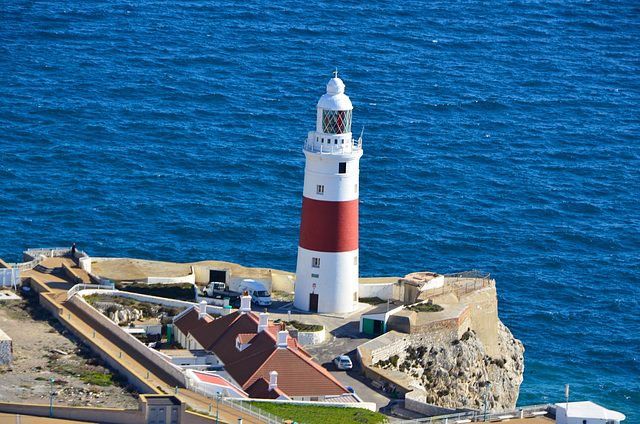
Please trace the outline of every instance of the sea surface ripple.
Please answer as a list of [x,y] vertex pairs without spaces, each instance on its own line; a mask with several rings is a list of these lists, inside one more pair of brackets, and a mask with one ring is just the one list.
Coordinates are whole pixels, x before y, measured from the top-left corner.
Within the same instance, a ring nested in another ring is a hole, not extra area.
[[354,104],[354,134],[364,129],[364,155],[361,161],[360,234],[361,276],[402,275],[422,269],[446,273],[475,268],[491,272],[498,284],[500,317],[526,346],[525,370],[519,405],[564,401],[564,383],[571,383],[571,400],[591,400],[627,414],[629,423],[640,422],[639,278],[640,272],[640,118],[640,7],[636,1],[542,0],[360,2],[327,0],[315,2],[136,1],[4,0],[0,8],[0,258],[17,262],[26,248],[77,245],[94,256],[132,257],[181,262],[211,259],[295,271],[304,160],[301,148],[315,121],[315,105],[336,66]]

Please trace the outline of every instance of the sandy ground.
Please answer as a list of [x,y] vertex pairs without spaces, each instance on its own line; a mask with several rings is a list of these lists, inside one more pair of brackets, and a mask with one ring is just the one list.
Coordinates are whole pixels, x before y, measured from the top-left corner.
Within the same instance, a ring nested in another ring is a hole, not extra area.
[[25,300],[0,302],[0,328],[13,339],[13,364],[0,364],[0,402],[49,404],[52,385],[50,379],[54,379],[53,386],[53,405],[80,406],[99,406],[115,408],[138,409],[138,402],[134,392],[128,390],[126,380],[121,384],[112,384],[105,387],[87,383],[79,377],[80,373],[96,373],[111,374],[110,370],[106,369],[98,358],[94,358],[89,348],[83,345],[74,337],[45,310],[39,306],[36,299],[29,297]]

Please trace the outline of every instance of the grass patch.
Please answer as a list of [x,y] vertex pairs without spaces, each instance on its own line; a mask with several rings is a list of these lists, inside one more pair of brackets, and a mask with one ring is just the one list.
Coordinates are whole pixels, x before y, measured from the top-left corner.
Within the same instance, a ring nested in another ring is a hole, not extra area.
[[373,305],[383,304],[388,302],[377,297],[362,297],[357,300],[361,303],[365,303]]
[[82,376],[82,380],[90,384],[100,386],[109,386],[113,384],[112,375],[108,374],[100,373],[96,372],[96,373],[87,374]]
[[310,324],[306,324],[296,321],[293,321],[286,323],[292,326],[298,330],[302,332],[314,332],[323,330],[324,327],[322,325]]
[[195,300],[196,293],[193,285],[187,283],[183,284],[157,284],[135,283],[126,284],[122,283],[115,283],[115,287],[119,290],[142,294],[153,296],[191,301]]
[[443,310],[445,309],[441,306],[436,304],[427,304],[423,303],[421,304],[413,305],[406,308],[409,310],[417,312],[438,312]]
[[388,422],[388,418],[380,413],[358,408],[352,408],[321,406],[305,405],[295,405],[280,403],[252,402],[252,405],[266,412],[277,416],[285,420],[289,420],[309,424],[328,424],[363,423],[375,424]]

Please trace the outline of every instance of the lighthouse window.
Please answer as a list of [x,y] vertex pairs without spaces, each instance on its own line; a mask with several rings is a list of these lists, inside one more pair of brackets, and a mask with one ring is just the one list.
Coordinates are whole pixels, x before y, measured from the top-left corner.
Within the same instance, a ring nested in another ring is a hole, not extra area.
[[336,144],[338,144],[338,140],[336,139],[334,142],[334,144],[338,145]]
[[354,258],[354,265],[358,265],[358,258],[356,255]]
[[323,132],[329,134],[341,134],[351,132],[351,125],[352,111],[350,110],[345,111],[323,110]]
[[317,185],[317,194],[324,194],[324,185]]
[[319,278],[319,274],[311,274],[311,277],[314,278]]
[[320,266],[320,258],[314,258],[316,257],[312,258],[312,267],[317,268],[321,267]]
[[339,173],[341,174],[345,174],[346,172],[346,162],[340,162],[339,165]]

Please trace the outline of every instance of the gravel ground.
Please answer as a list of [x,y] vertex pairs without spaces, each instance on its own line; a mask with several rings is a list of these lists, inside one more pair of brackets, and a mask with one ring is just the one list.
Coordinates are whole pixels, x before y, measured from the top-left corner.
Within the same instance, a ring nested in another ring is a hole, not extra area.
[[[138,409],[137,393],[121,378],[103,365],[102,361],[94,356],[91,351],[74,337],[45,310],[38,305],[36,297],[32,295],[22,300],[0,302],[0,327],[13,341],[13,364],[0,364],[0,402],[49,404],[52,385],[50,379],[54,379],[53,386],[53,405],[78,406],[97,406],[132,409]],[[105,386],[90,383],[81,378],[93,375],[93,381],[99,383],[109,379],[109,375],[116,383]]]

